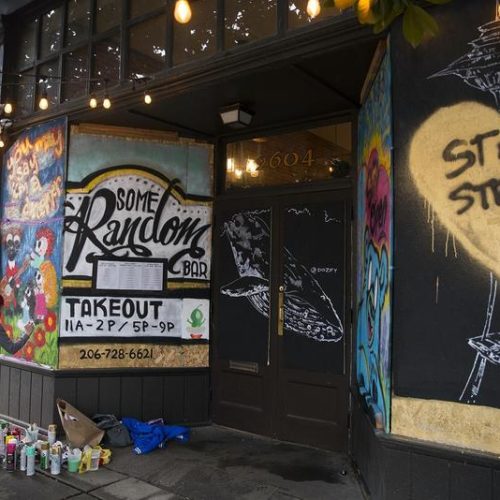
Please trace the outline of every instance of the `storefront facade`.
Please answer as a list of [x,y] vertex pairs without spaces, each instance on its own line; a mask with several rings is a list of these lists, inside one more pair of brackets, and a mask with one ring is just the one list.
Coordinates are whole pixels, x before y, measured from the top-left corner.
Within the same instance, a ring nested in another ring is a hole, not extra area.
[[[351,455],[372,498],[495,498],[500,492],[499,438],[500,408],[498,344],[495,309],[499,260],[495,247],[496,167],[499,163],[500,23],[495,0],[474,3],[463,0],[430,9],[440,25],[440,34],[414,50],[404,39],[400,24],[376,37],[350,13],[327,8],[313,21],[300,3],[283,0],[254,2],[203,0],[192,2],[193,18],[186,26],[175,22],[172,1],[70,0],[62,2],[33,2],[4,16],[4,51],[2,103],[11,102],[15,109],[12,126],[2,115],[5,141],[2,178],[2,293],[5,299],[4,326],[10,339],[19,339],[27,322],[35,322],[34,334],[15,352],[3,349],[0,361],[0,415],[47,426],[55,420],[55,398],[65,398],[87,414],[102,413],[199,425],[212,422],[281,439],[342,451]],[[46,110],[37,109],[42,97],[49,101]],[[97,109],[89,108],[90,97],[97,99]]]

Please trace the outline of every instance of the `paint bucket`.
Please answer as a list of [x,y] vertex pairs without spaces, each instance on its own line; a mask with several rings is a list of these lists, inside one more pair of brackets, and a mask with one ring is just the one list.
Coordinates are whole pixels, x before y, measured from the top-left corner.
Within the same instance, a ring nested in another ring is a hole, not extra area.
[[74,473],[78,472],[80,463],[80,456],[76,455],[69,455],[68,457],[67,466],[68,472]]

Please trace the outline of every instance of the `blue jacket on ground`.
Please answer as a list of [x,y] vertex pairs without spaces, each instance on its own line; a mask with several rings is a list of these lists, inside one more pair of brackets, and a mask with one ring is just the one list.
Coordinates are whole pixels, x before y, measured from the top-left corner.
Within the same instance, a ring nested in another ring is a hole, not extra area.
[[188,441],[190,432],[189,428],[181,426],[166,425],[158,424],[148,424],[133,418],[122,418],[122,423],[127,428],[134,443],[134,453],[141,454],[147,453],[159,447],[163,447],[167,441],[175,439],[181,441]]

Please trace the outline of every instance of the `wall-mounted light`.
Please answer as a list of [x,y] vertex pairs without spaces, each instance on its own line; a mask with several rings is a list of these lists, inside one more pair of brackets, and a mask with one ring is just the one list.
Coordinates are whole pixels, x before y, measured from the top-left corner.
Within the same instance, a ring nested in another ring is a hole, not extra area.
[[219,113],[222,120],[223,124],[232,128],[243,128],[247,126],[251,123],[253,116],[251,113],[243,109],[239,103],[237,103],[220,109]]
[[177,22],[181,24],[186,24],[191,20],[192,14],[191,8],[188,0],[177,0],[174,9],[174,16]]
[[308,0],[307,6],[306,9],[307,13],[311,18],[315,18],[319,15],[321,11],[321,7],[320,2],[319,0]]

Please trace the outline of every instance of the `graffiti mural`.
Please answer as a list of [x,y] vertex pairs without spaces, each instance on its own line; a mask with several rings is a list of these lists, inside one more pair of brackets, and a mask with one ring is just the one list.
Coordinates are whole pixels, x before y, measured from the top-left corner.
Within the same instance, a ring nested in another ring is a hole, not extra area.
[[5,155],[2,182],[2,260],[1,264],[2,276],[0,285],[5,304],[3,323],[7,335],[12,342],[3,344],[0,353],[42,365],[57,367],[58,357],[58,325],[59,283],[61,272],[61,240],[63,216],[63,187],[65,156],[65,138],[66,120],[57,120],[28,130],[21,135]]
[[369,95],[360,113],[359,124],[358,157],[361,163],[358,173],[358,204],[357,211],[358,227],[357,326],[357,380],[360,393],[376,426],[389,432],[390,420],[390,335],[391,301],[390,294],[391,286],[392,232],[392,176],[391,85],[390,60],[387,54],[382,63]]

